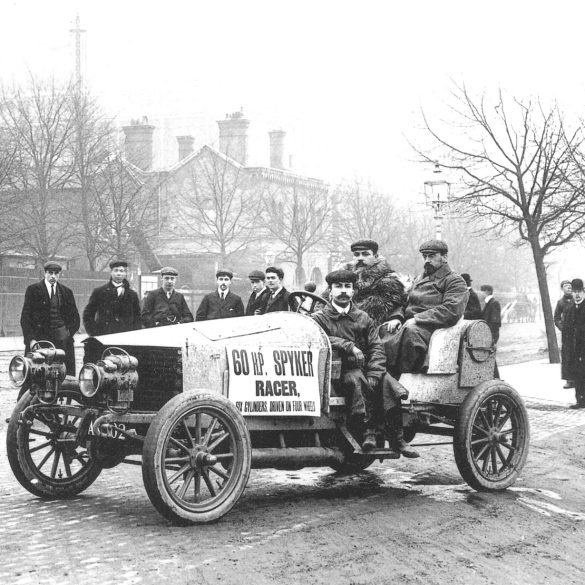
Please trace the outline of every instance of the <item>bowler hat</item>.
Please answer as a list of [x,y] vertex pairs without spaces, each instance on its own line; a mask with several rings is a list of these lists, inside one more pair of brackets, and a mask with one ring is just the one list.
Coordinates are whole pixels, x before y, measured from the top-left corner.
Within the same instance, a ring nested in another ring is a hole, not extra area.
[[128,267],[128,262],[124,260],[118,259],[116,260],[112,260],[109,264],[110,269],[113,269],[117,267]]
[[438,252],[445,255],[448,251],[448,246],[444,241],[436,239],[432,239],[424,242],[420,245],[419,250],[421,253],[428,252]]
[[472,281],[472,280],[469,273],[461,273],[461,276],[465,281],[469,287]]
[[357,282],[357,274],[349,270],[341,269],[330,272],[326,275],[325,279],[328,285],[332,286],[331,285],[335,283],[345,283],[350,282],[354,284]]
[[47,262],[44,265],[44,271],[52,271],[61,272],[62,268],[62,266],[58,263],[52,260]]
[[216,273],[216,278],[218,278],[221,276],[226,276],[231,279],[233,278],[233,272],[228,269],[218,269]]
[[265,273],[259,270],[254,270],[250,272],[248,276],[249,280],[254,281],[264,281],[265,279]]
[[584,287],[583,283],[583,279],[578,278],[571,280],[571,286],[573,291],[583,291]]
[[164,275],[173,276],[178,276],[178,271],[174,268],[170,266],[167,266],[162,268],[160,272],[161,276],[166,276]]
[[350,248],[352,252],[362,250],[372,250],[373,254],[377,254],[379,246],[377,242],[373,240],[369,239],[361,239],[351,244]]

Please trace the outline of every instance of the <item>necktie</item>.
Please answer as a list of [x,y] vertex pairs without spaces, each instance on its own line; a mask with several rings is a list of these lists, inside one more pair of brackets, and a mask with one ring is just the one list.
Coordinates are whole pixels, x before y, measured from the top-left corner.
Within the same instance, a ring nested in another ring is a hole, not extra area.
[[223,291],[221,294],[221,299],[224,300],[225,298],[225,294]]
[[53,283],[51,286],[51,301],[54,297],[55,293],[55,286]]
[[117,289],[117,291],[118,297],[122,296],[124,292],[123,286],[119,286]]

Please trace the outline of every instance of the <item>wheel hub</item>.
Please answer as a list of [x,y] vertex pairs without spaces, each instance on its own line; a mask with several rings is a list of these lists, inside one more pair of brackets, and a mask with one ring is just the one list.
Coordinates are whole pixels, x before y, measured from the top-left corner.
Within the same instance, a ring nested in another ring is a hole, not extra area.
[[208,452],[206,448],[200,445],[196,445],[192,450],[191,448],[189,455],[191,467],[194,469],[200,469],[204,467],[213,465],[217,462],[217,458],[213,455]]

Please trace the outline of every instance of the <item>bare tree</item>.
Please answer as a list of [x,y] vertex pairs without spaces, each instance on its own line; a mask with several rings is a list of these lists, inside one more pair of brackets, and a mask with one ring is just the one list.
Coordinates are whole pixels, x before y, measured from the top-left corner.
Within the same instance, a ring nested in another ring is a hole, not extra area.
[[262,200],[262,222],[268,234],[283,244],[285,248],[283,259],[295,262],[295,285],[301,285],[303,281],[303,256],[316,245],[326,243],[330,236],[329,231],[333,218],[333,197],[324,189],[315,189],[309,186],[302,184],[295,177],[291,184],[282,186],[270,185],[265,187]]
[[0,124],[9,143],[16,146],[13,163],[8,176],[8,188],[18,199],[18,205],[14,211],[15,239],[20,249],[34,255],[41,263],[52,257],[72,239],[72,231],[67,220],[67,211],[71,205],[71,198],[75,196],[70,189],[73,166],[72,140],[74,136],[75,126],[71,113],[71,87],[61,86],[52,81],[43,82],[31,76],[26,87],[2,88],[0,102]]
[[177,194],[176,217],[173,230],[178,236],[196,242],[200,250],[219,256],[220,266],[225,266],[232,254],[246,249],[254,237],[260,213],[259,198],[245,174],[242,167],[227,157],[205,146],[200,153],[181,172],[177,173],[174,183]]
[[556,105],[545,108],[538,102],[506,98],[501,90],[493,103],[487,97],[473,98],[464,87],[459,87],[454,94],[456,100],[453,111],[459,123],[457,137],[447,128],[438,130],[425,118],[425,129],[435,143],[436,149],[433,153],[416,148],[426,161],[434,161],[438,152],[444,157],[439,165],[458,172],[461,178],[461,185],[455,200],[456,207],[464,216],[472,218],[486,218],[497,234],[515,233],[520,242],[531,248],[544,314],[550,361],[556,363],[560,361],[546,276],[545,257],[553,250],[585,234],[585,201],[582,170],[576,162],[576,156],[582,144],[582,134],[579,128],[569,132],[564,126],[563,116]]

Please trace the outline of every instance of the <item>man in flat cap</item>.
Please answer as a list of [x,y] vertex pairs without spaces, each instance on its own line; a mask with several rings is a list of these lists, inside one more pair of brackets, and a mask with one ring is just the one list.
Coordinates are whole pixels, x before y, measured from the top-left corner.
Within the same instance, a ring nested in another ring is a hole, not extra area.
[[576,404],[569,408],[585,408],[585,301],[585,293],[582,279],[577,278],[571,281],[573,302],[566,311],[563,322],[563,352],[567,365],[566,372],[570,379],[574,381]]
[[558,301],[554,313],[554,321],[555,325],[561,332],[561,378],[567,382],[563,387],[564,389],[575,388],[574,381],[570,379],[568,372],[568,365],[566,359],[566,353],[564,349],[566,342],[563,325],[568,308],[573,304],[573,299],[571,281],[567,280],[563,280],[561,283],[561,288],[563,292],[563,296]]
[[464,319],[471,320],[482,319],[482,310],[480,301],[477,293],[473,290],[471,286],[472,280],[469,273],[462,273],[461,276],[464,279],[469,295],[466,307],[464,313]]
[[288,299],[289,293],[283,284],[284,275],[284,271],[278,267],[271,266],[266,269],[266,284],[269,290],[270,295],[267,301],[265,313],[268,313],[282,311],[289,311]]
[[141,328],[141,320],[139,299],[136,291],[132,290],[127,279],[128,263],[124,260],[118,259],[110,262],[110,280],[105,284],[93,290],[88,303],[83,312],[83,321],[86,332],[91,336],[95,336],[123,332]]
[[72,290],[59,282],[62,266],[53,260],[44,264],[44,279],[27,287],[21,315],[21,324],[25,345],[25,352],[29,352],[32,346],[39,341],[51,341],[56,348],[65,350],[66,354],[65,362],[68,375],[75,376],[74,336],[80,325],[80,319]]
[[[385,356],[382,344],[377,332],[378,328],[366,312],[361,310],[352,302],[358,277],[354,271],[342,269],[330,273],[325,277],[330,289],[330,300],[324,308],[311,315],[329,337],[333,350],[341,356],[343,366],[341,383],[346,396],[350,430],[358,435],[364,434],[362,447],[366,452],[374,449],[377,444],[376,432],[377,423],[376,408],[384,396],[384,410],[393,410],[400,407],[399,403],[388,390],[389,376],[386,371]],[[395,457],[399,457],[401,453],[408,457],[418,457],[418,453],[411,449],[403,439],[401,431],[399,439],[394,428],[387,427],[389,443]],[[400,416],[400,431],[403,430]]]
[[147,328],[157,327],[192,322],[193,316],[189,308],[183,295],[175,290],[178,272],[175,268],[168,266],[161,269],[160,273],[162,280],[162,286],[155,290],[149,291],[144,301],[141,317],[143,326]]
[[249,280],[250,280],[252,292],[249,298],[246,308],[245,315],[249,316],[260,315],[264,313],[268,297],[271,294],[265,284],[265,273],[259,270],[253,270],[248,276]]
[[202,321],[244,316],[245,312],[242,300],[239,296],[231,292],[230,288],[233,276],[232,271],[225,269],[221,269],[216,272],[217,288],[216,290],[204,296],[196,312],[196,321]]
[[405,314],[406,322],[397,328],[397,332],[384,340],[390,372],[397,375],[403,372],[419,372],[423,368],[431,335],[437,329],[454,326],[464,314],[468,296],[466,283],[460,275],[452,271],[447,261],[448,247],[444,241],[435,239],[424,242],[419,248],[424,262],[424,272],[416,277],[409,292]]

